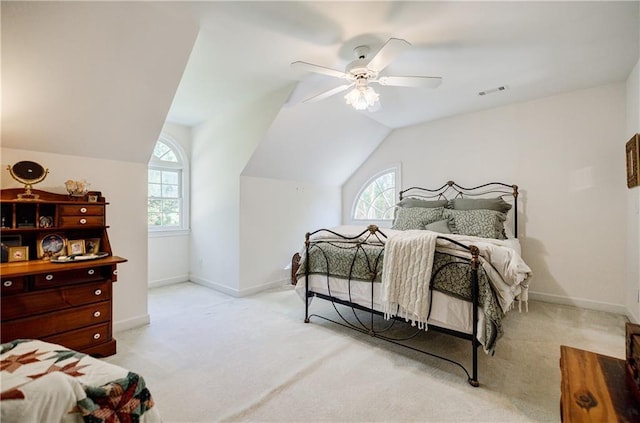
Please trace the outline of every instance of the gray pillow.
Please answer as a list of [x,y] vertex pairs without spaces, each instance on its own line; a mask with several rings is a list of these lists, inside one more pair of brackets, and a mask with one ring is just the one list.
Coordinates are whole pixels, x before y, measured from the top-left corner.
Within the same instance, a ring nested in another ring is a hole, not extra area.
[[449,218],[449,226],[452,233],[486,238],[501,239],[506,239],[504,228],[504,222],[506,219],[506,214],[495,210],[480,209],[478,210],[443,210],[443,217]]
[[456,210],[476,210],[481,209],[498,211],[504,213],[508,212],[513,206],[501,198],[497,198],[456,198],[452,200],[452,208]]
[[432,208],[443,207],[447,207],[450,201],[446,200],[426,200],[415,198],[408,197],[403,199],[399,202],[397,204],[398,207],[404,207],[408,208],[413,207]]
[[445,220],[441,220],[425,225],[424,229],[427,230],[440,233],[448,234],[452,233],[449,227],[449,220],[447,219],[443,219]]
[[443,219],[443,207],[433,208],[409,207],[411,208],[398,208],[396,211],[396,216],[392,228],[398,230],[423,230],[426,225]]

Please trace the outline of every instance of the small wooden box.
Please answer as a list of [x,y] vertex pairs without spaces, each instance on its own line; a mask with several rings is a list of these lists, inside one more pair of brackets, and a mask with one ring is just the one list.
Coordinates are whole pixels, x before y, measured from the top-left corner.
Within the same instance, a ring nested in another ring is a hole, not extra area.
[[640,325],[628,322],[626,325],[626,375],[627,382],[637,401],[640,402]]

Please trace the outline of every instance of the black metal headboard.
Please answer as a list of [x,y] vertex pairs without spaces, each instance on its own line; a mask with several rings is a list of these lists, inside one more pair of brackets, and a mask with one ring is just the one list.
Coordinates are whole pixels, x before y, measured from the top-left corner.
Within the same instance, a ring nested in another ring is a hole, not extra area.
[[513,199],[513,208],[514,236],[518,238],[518,213],[517,209],[518,205],[518,185],[509,184],[498,182],[492,182],[473,187],[463,187],[457,184],[453,181],[449,181],[442,186],[435,189],[431,189],[419,187],[411,187],[400,191],[399,196],[400,201],[406,197],[436,200],[452,200],[456,198],[479,198],[500,197],[504,199],[505,197]]

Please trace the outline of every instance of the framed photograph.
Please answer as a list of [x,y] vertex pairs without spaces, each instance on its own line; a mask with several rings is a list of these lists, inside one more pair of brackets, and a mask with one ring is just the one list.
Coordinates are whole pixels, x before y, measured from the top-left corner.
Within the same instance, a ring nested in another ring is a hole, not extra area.
[[635,134],[626,144],[626,158],[627,180],[627,187],[632,188],[640,185],[640,134]]
[[10,262],[27,261],[29,257],[28,250],[28,246],[15,246],[8,248],[8,261]]
[[101,193],[100,191],[89,191],[87,194],[87,201],[90,202],[98,202],[100,201]]
[[61,234],[55,233],[48,233],[50,234],[45,234],[38,237],[37,246],[37,254],[38,258],[49,259],[60,255],[64,255],[66,251],[66,247],[67,241],[65,237]]
[[81,255],[85,254],[85,244],[84,240],[69,240],[67,243],[67,255]]
[[92,238],[84,240],[85,255],[86,254],[97,254],[100,250],[99,251],[100,245],[100,238]]

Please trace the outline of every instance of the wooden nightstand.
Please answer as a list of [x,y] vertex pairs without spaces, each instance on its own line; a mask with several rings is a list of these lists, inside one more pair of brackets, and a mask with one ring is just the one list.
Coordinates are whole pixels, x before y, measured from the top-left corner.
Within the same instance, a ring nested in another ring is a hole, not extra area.
[[627,384],[625,360],[599,354],[566,346],[561,346],[560,368],[562,377],[561,384],[561,421],[566,422],[640,422],[640,405]]

